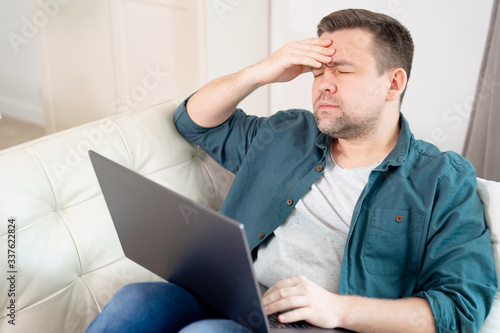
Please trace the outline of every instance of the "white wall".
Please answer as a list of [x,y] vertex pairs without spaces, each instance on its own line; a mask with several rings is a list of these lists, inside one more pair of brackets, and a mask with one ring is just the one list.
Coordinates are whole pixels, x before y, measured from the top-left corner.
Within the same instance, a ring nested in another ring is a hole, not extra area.
[[38,36],[38,53],[47,131],[54,132],[130,110],[142,108],[181,96],[198,89],[205,72],[205,49],[202,36],[205,28],[205,0],[59,0],[41,1],[35,0],[35,11],[42,11],[44,3],[66,2],[50,20]]
[[[477,1],[473,0],[419,0],[317,0],[313,1],[295,0],[271,0],[271,51],[276,50],[288,41],[316,37],[316,26],[322,17],[335,10],[346,8],[363,8],[388,14],[400,20],[411,32],[415,43],[415,56],[411,77],[402,110],[417,138],[433,142],[442,150],[453,150],[461,153],[466,132],[489,24],[492,0]],[[270,109],[274,112],[281,109],[294,108],[302,108],[311,109],[311,75],[305,75],[293,82],[271,86],[270,94]]]
[[[212,80],[221,76],[238,71],[259,61],[269,55],[269,0],[206,0],[207,22],[208,75],[208,80]],[[268,87],[259,89],[244,100],[239,106],[250,114],[265,116],[269,114]]]
[[[31,0],[17,0],[15,1],[0,1],[0,81],[0,113],[43,126],[47,118],[44,114],[41,92],[40,65],[45,65],[38,60],[36,45],[36,40],[56,23],[62,20],[69,7],[92,5],[90,0],[63,0],[37,1],[34,9]],[[205,38],[205,47],[200,48],[196,57],[203,58],[207,65],[200,72],[203,83],[222,75],[236,71],[252,64],[267,56],[269,49],[269,0],[204,0],[206,13],[201,20],[207,23],[206,29],[199,31]],[[253,114],[268,115],[268,91],[265,87],[242,102],[241,106]],[[165,3],[179,1],[184,5],[186,0],[165,1]],[[106,83],[106,90],[114,89],[111,85]],[[84,20],[86,12],[82,12],[80,20]],[[63,97],[71,98],[70,94],[64,93]],[[180,53],[184,60],[188,55]],[[41,55],[48,50],[42,48]],[[60,65],[66,65],[67,61],[63,61]],[[55,73],[47,73],[48,78]],[[102,35],[110,32],[105,30]],[[186,37],[184,33],[179,38]],[[90,27],[96,29],[95,24]]]
[[37,64],[35,38],[36,31],[30,28],[28,22],[32,21],[33,14],[30,0],[18,0],[14,1],[0,1],[0,8],[0,112],[4,115],[24,120],[28,122],[44,126],[44,117],[40,92],[40,82]]
[[[207,80],[241,69],[258,61],[288,41],[307,38],[315,35],[317,22],[329,12],[346,7],[359,7],[387,13],[402,21],[412,32],[416,46],[414,67],[402,111],[409,120],[416,137],[434,142],[443,150],[450,149],[461,152],[466,131],[489,22],[492,0],[443,0],[437,1],[387,0],[206,0],[207,17],[206,46],[208,61],[205,76]],[[30,37],[26,22],[34,20],[30,0],[0,1],[0,99],[0,112],[42,125],[44,121],[34,38]],[[270,89],[270,100],[268,104],[268,88],[260,89],[240,104],[250,113],[264,115],[282,109],[297,107],[311,109],[310,88],[312,81],[310,75],[305,75],[293,82],[273,85]],[[14,47],[9,37],[15,34],[22,37],[24,42]],[[63,8],[67,0],[58,0]]]

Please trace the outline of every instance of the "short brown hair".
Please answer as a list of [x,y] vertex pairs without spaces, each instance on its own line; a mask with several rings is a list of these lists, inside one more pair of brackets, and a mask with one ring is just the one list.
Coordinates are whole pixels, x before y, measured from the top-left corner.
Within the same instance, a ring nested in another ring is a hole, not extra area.
[[[412,38],[408,30],[397,20],[387,15],[373,12],[363,9],[346,9],[331,13],[323,18],[318,25],[317,29],[318,37],[326,32],[330,33],[339,30],[360,28],[373,34],[374,56],[377,62],[377,68],[379,75],[390,69],[400,68],[404,69],[409,80],[413,60],[414,46]],[[400,101],[402,101],[406,88],[401,95]]]

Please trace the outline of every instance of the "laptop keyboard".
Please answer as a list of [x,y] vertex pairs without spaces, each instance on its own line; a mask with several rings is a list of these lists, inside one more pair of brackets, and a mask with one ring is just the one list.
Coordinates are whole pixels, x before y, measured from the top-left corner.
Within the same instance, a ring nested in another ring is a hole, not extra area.
[[276,314],[269,315],[268,318],[269,324],[271,328],[286,328],[303,329],[312,327],[308,323],[304,321],[300,321],[291,323],[281,323],[278,319],[278,313],[274,313]]

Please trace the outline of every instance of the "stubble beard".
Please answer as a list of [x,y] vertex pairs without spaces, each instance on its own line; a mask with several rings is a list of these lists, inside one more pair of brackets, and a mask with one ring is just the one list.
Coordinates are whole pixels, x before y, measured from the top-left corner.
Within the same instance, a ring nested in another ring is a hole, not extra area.
[[[347,110],[342,100],[328,96],[322,95],[313,103],[313,113],[319,130],[323,133],[333,138],[348,140],[357,139],[369,136],[376,128],[380,119],[382,110],[382,106],[377,106],[365,113],[364,117],[358,117],[352,116],[348,109]],[[334,117],[329,110],[319,110],[318,105],[320,101],[326,101],[338,106],[340,113],[338,116]]]

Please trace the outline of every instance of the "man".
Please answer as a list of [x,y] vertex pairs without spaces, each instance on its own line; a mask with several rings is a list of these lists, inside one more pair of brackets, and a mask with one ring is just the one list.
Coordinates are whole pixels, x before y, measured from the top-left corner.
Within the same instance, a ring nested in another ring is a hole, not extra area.
[[[467,161],[455,153],[442,153],[431,144],[414,139],[407,122],[399,110],[410,73],[413,55],[413,43],[409,32],[397,21],[387,16],[363,10],[343,10],[327,15],[318,26],[318,37],[288,44],[258,64],[208,83],[178,108],[175,118],[178,129],[187,139],[200,145],[223,166],[237,175],[221,212],[245,224],[248,240],[255,259],[254,267],[259,281],[270,288],[262,299],[268,314],[285,311],[278,319],[283,322],[305,321],[326,328],[341,327],[361,332],[478,332],[490,309],[497,286],[489,232],[484,221],[482,207],[476,192],[475,171]],[[106,321],[106,316],[122,322],[171,322],[181,312],[161,303],[196,304],[186,292],[167,290],[179,287],[134,285],[119,292],[97,321]],[[303,73],[312,71],[314,78],[312,90],[313,113],[302,110],[280,112],[268,118],[250,117],[236,108],[239,102],[253,91],[264,84],[289,81]],[[194,317],[177,324],[185,332],[233,331],[246,329],[229,320],[207,319],[216,317],[210,310],[198,304],[201,309]],[[154,304],[155,315],[123,310],[124,298]]]

